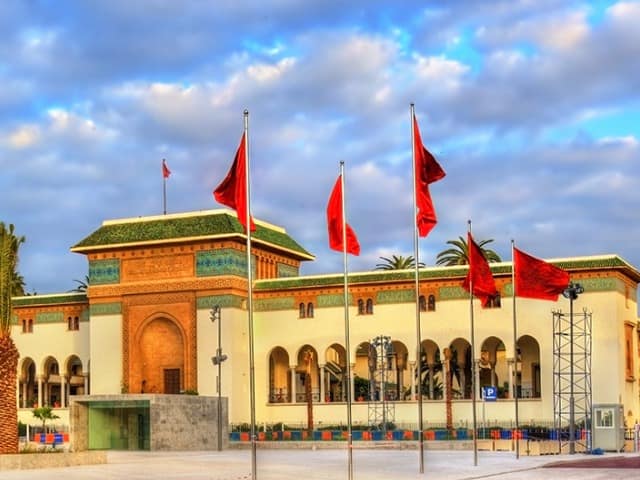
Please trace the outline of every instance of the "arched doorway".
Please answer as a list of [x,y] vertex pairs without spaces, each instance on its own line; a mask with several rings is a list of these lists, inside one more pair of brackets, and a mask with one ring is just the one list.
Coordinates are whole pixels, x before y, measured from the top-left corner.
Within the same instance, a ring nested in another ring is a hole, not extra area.
[[541,397],[540,348],[538,342],[533,336],[525,335],[518,339],[517,344],[516,379],[517,391],[520,398],[537,398]]
[[65,375],[67,382],[67,386],[68,390],[65,398],[71,395],[82,395],[86,394],[86,383],[82,362],[77,355],[72,355],[66,360]]
[[19,397],[19,404],[20,408],[32,408],[36,406],[38,402],[38,386],[36,376],[36,365],[32,358],[27,357],[22,360],[21,366],[19,370],[20,374],[19,378],[20,386],[18,393]]
[[184,376],[185,355],[184,334],[178,324],[171,319],[164,317],[157,317],[147,322],[141,327],[138,337],[137,343],[140,359],[134,363],[135,373],[131,378],[132,382],[137,382],[129,386],[131,392],[177,394],[184,390],[185,381]]
[[441,400],[444,395],[444,383],[443,365],[439,347],[433,340],[425,340],[422,342],[421,375],[422,377],[420,382],[422,395],[428,399],[433,400]]
[[508,394],[509,387],[508,374],[508,367],[506,359],[506,351],[504,343],[498,337],[492,336],[483,341],[481,348],[481,353],[479,365],[479,384],[480,388],[487,386],[493,386],[497,388],[501,396]]
[[335,343],[330,346],[325,352],[324,365],[320,368],[321,384],[321,396],[324,395],[323,401],[331,402],[342,401],[346,401],[347,387],[348,378],[346,374],[347,370],[346,350],[342,345]]
[[270,403],[276,403],[291,402],[290,396],[291,390],[290,384],[291,378],[289,374],[289,356],[285,349],[281,347],[275,347],[269,355],[269,378],[270,392],[269,399]]

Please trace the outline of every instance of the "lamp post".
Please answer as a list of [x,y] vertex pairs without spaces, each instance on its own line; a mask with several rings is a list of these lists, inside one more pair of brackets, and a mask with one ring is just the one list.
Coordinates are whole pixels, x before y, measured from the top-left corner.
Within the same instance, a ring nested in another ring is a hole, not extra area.
[[227,359],[227,355],[222,354],[221,341],[221,308],[219,305],[215,305],[211,311],[210,318],[213,323],[217,322],[218,330],[218,344],[216,352],[216,355],[211,358],[213,365],[217,365],[217,378],[216,385],[218,397],[217,409],[218,451],[222,451],[222,415],[221,392],[221,364]]
[[579,297],[577,296],[585,291],[581,284],[571,282],[567,288],[563,292],[563,297],[570,299],[570,328],[569,332],[570,360],[570,382],[569,415],[569,454],[575,454],[575,410],[574,387],[574,335],[573,331],[574,327],[574,323],[573,302]]

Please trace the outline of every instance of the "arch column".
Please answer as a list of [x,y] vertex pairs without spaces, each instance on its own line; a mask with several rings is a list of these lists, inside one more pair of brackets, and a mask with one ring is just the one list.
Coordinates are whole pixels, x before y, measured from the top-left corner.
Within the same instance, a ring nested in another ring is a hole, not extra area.
[[508,386],[509,398],[514,398],[517,394],[515,381],[514,358],[507,358],[508,370]]
[[296,394],[297,396],[296,387],[296,366],[289,366],[290,370],[291,388],[291,400],[290,398],[291,403],[296,403]]
[[88,395],[89,393],[89,375],[85,373],[83,373],[84,391],[84,395]]
[[414,361],[410,361],[408,362],[411,375],[411,389],[412,395],[411,400],[415,400],[417,397],[417,391],[415,378],[416,370],[416,362]]
[[355,361],[354,363],[350,363],[350,371],[351,375],[349,380],[350,384],[350,387],[351,401],[353,401],[355,396],[355,365],[356,367]]
[[60,397],[61,395],[60,403],[60,407],[62,408],[66,408],[67,396],[67,382],[68,378],[67,375],[61,375],[60,378],[61,379],[60,384]]
[[325,383],[325,364],[318,364],[318,367],[320,375],[320,403],[325,403],[326,398],[325,397],[325,390],[326,392]]
[[466,398],[466,381],[467,381],[465,372],[466,368],[466,350],[459,349],[457,352],[457,361],[459,372],[461,396],[463,399]]
[[44,379],[42,375],[38,375],[37,378],[38,386],[37,401],[38,407],[39,407],[43,406],[43,381]]
[[428,388],[429,398],[433,400],[434,398],[435,400],[434,384],[435,364],[431,363],[430,362],[427,366],[428,371],[429,375],[429,383]]

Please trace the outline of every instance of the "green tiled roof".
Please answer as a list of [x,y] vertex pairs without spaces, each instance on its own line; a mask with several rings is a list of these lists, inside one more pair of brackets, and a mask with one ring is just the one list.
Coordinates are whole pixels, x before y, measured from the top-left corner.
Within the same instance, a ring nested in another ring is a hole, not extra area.
[[[636,282],[640,282],[640,271],[616,255],[598,256],[547,260],[552,264],[571,272],[577,272],[581,270],[606,269],[620,270]],[[269,280],[261,280],[256,282],[256,290],[274,290],[292,288],[319,287],[342,285],[343,281],[343,274],[307,276]],[[348,278],[349,284],[380,283],[398,281],[411,281],[414,277],[414,270],[375,271],[351,273]],[[468,266],[455,266],[453,267],[431,267],[420,269],[419,274],[420,280],[435,279],[447,279],[464,278],[467,274]],[[490,264],[492,273],[497,276],[511,275],[511,262]]]
[[83,293],[74,293],[70,294],[37,295],[17,297],[13,297],[12,302],[13,307],[30,306],[43,305],[79,303],[87,303],[87,296]]
[[[92,250],[135,245],[155,244],[164,242],[173,243],[197,239],[205,239],[229,237],[238,237],[245,238],[244,231],[236,216],[226,211],[211,211],[199,213],[172,215],[104,222],[102,226],[71,248],[73,252],[85,253]],[[256,220],[256,231],[252,233],[252,241],[294,253],[300,260],[311,260],[315,258],[282,229]]]

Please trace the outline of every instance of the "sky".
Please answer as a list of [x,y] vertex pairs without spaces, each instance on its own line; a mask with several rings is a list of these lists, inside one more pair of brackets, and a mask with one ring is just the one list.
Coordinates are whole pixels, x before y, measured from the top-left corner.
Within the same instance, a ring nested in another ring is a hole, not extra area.
[[243,111],[248,108],[252,210],[254,217],[282,226],[317,258],[302,265],[301,274],[341,273],[342,255],[327,248],[326,202],[344,160],[347,219],[361,241],[361,255],[349,258],[349,271],[372,270],[382,257],[413,254],[413,218],[410,104],[414,103],[423,141],[448,174],[430,187],[439,223],[419,244],[419,259],[430,266],[449,241],[465,235],[470,219],[476,240],[495,239],[488,246],[509,261],[511,242],[539,258],[616,254],[640,268],[640,2],[549,0],[315,1],[293,0],[231,1],[3,0],[0,11],[0,219],[27,238],[20,252],[19,270],[30,293],[65,292],[88,274],[87,258],[68,249],[100,226],[103,220],[163,214],[161,162],[164,157],[172,173],[166,183],[168,213],[222,208],[211,195],[230,167],[243,130]]

